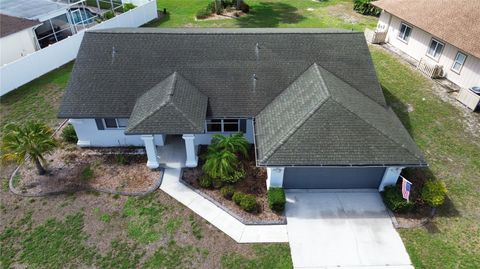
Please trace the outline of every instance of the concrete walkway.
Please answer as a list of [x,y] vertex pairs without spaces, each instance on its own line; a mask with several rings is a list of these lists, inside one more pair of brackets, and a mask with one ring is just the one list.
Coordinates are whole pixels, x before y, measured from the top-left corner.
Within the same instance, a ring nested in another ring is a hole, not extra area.
[[280,242],[288,242],[287,230],[286,225],[245,225],[229,214],[218,207],[214,204],[181,183],[179,180],[181,168],[170,168],[166,167],[164,172],[163,179],[160,189],[167,193],[178,201],[186,206],[216,227],[228,235],[238,243],[257,243]]
[[286,214],[288,223],[287,228],[294,268],[364,268],[414,269],[400,237],[394,228],[378,192],[374,190],[364,190],[358,191],[352,190],[338,191],[316,190],[287,190],[287,197]]

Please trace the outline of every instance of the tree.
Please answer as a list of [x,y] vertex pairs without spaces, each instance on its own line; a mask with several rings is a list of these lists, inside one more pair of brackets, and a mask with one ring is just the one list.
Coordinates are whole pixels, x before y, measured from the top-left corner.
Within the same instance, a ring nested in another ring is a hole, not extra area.
[[224,150],[219,151],[213,151],[209,153],[206,159],[205,163],[202,168],[205,173],[209,176],[213,178],[229,178],[234,174],[237,169],[238,165],[238,158],[232,152]]
[[230,136],[226,136],[219,134],[214,135],[212,138],[212,144],[210,148],[209,146],[209,151],[214,151],[214,152],[226,150],[234,154],[240,153],[242,155],[246,158],[248,158],[248,154],[249,144],[245,138],[242,133],[237,133]]
[[29,121],[21,125],[14,123],[7,124],[4,128],[0,146],[1,154],[1,158],[4,160],[10,160],[15,161],[20,164],[24,163],[27,156],[30,156],[38,171],[38,174],[43,175],[46,171],[42,164],[45,162],[44,156],[52,152],[58,146],[57,142],[53,137],[53,131],[46,124],[36,121]]

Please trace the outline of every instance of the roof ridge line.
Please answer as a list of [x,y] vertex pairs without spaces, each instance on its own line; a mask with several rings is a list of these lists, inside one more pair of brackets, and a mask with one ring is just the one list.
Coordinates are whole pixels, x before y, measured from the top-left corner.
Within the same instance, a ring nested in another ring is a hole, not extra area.
[[[305,117],[294,124],[286,133],[283,137],[278,140],[278,142],[273,145],[274,151],[270,150],[268,153],[264,154],[267,160],[278,150],[279,146],[277,146],[282,144],[292,136],[304,123],[314,115],[316,111],[322,107],[328,100],[332,98],[332,96],[328,90],[321,74],[318,69],[318,66],[315,62],[301,74],[283,91],[279,94],[276,98],[282,94],[286,90],[306,72],[312,67],[317,67],[316,70],[319,76],[320,82],[322,86],[326,88],[328,93],[328,97],[321,102],[316,105],[314,109],[305,114]],[[273,99],[271,103],[273,103],[275,99]]]
[[419,155],[418,157],[417,154],[411,151],[411,150],[404,146],[404,144],[400,143],[383,132],[375,126],[361,117],[360,117],[348,108],[341,103],[335,100],[335,98],[331,98],[334,102],[341,106],[345,109],[351,114],[355,116],[357,118],[361,120],[373,128],[389,140],[393,142],[402,148],[403,148],[408,152],[414,156],[415,156],[415,158],[419,159]]
[[[383,106],[369,96],[364,93],[356,88],[356,87],[350,84],[350,83],[339,77],[335,74],[320,64],[319,65],[320,67],[338,79],[349,86],[357,92],[361,94],[369,99],[382,106]],[[386,103],[385,97],[382,99],[385,101],[385,105]],[[382,94],[383,96],[383,92],[382,90]],[[378,77],[377,80],[378,82]]]

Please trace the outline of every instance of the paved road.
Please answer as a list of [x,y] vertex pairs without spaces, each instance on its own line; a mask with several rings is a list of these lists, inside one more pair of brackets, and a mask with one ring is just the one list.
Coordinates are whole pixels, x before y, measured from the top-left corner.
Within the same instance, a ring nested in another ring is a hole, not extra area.
[[355,191],[295,190],[287,190],[287,197],[286,214],[288,223],[287,228],[294,268],[373,268],[377,269],[382,268],[394,269],[413,268],[411,262],[400,237],[393,226],[378,192],[373,190]]

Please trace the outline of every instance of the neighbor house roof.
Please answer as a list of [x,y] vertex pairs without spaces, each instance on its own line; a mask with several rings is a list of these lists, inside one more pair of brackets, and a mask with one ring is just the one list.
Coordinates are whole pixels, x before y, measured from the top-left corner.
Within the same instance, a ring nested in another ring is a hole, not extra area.
[[318,166],[341,165],[425,165],[425,160],[417,147],[393,112],[389,109],[372,100],[335,75],[318,65],[314,64],[279,95],[256,117],[256,137],[257,161],[258,165],[279,166]]
[[384,97],[376,76],[367,46],[363,34],[346,31],[311,29],[181,29],[135,28],[133,29],[114,29],[95,31],[87,31],[84,36],[63,101],[60,107],[59,117],[66,118],[129,117],[136,103],[137,98],[173,73],[178,72],[201,92],[209,97],[207,117],[251,117],[256,115],[296,78],[315,62],[338,76],[381,105],[385,105]]
[[126,134],[153,134],[157,133],[168,134],[197,133],[202,133],[204,130],[208,98],[177,73],[171,75],[138,98],[128,122],[128,125],[125,131]]
[[0,37],[4,37],[9,35],[35,26],[41,24],[39,21],[25,19],[6,15],[2,14],[0,14]]
[[480,31],[480,0],[383,0],[373,1],[372,4],[415,26],[480,59],[480,47],[479,43]]

